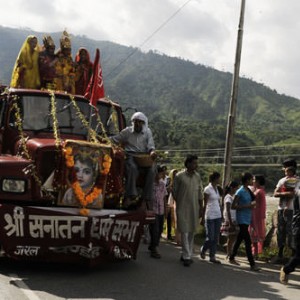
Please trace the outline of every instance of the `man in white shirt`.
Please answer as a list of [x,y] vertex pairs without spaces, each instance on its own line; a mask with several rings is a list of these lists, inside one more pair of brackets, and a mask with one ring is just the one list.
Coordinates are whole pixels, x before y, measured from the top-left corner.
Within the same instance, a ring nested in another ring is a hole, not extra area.
[[133,204],[135,204],[138,196],[138,192],[136,183],[142,169],[145,174],[145,182],[142,195],[142,198],[145,202],[148,208],[151,208],[151,204],[153,191],[153,186],[155,174],[155,170],[154,165],[147,167],[140,167],[134,159],[134,155],[139,154],[148,154],[154,161],[156,157],[155,146],[151,130],[148,127],[148,118],[141,112],[135,112],[131,118],[132,125],[125,128],[118,134],[112,137],[111,138],[112,142],[123,145],[126,153],[126,162],[125,166],[126,170],[125,197],[123,205],[124,208],[128,208]]
[[299,180],[298,176],[296,174],[296,169],[297,165],[295,160],[289,159],[283,162],[283,166],[285,174],[285,176],[279,180],[277,184],[274,193],[274,197],[279,197],[278,214],[277,239],[278,249],[278,258],[273,262],[277,263],[281,263],[283,258],[283,251],[286,244],[286,238],[287,240],[287,246],[292,250],[292,231],[291,224],[292,226],[293,208],[293,200],[295,196],[295,188]]

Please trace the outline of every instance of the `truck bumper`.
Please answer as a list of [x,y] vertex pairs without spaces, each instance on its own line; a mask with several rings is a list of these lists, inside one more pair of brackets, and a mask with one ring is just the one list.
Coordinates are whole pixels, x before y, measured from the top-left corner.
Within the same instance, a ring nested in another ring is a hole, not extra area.
[[0,243],[6,256],[18,260],[24,260],[63,263],[81,264],[95,266],[110,260],[125,260],[136,259],[136,256],[144,225],[153,221],[154,217],[153,212],[114,210],[101,209],[103,210],[90,209],[88,216],[80,216],[78,208],[62,207],[51,207],[21,206],[6,204],[1,204],[0,209]]

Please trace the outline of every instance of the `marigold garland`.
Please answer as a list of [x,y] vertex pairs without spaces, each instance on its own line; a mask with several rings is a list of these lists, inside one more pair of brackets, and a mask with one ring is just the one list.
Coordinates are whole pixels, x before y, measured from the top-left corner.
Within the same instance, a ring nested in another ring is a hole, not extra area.
[[90,141],[97,143],[98,141],[97,137],[97,133],[91,128],[89,123],[86,119],[86,118],[82,113],[75,100],[74,96],[70,95],[69,96],[75,110],[76,110],[76,114],[80,120],[82,124],[87,130],[89,133]]
[[56,99],[53,91],[50,91],[51,99],[51,113],[53,124],[53,130],[55,141],[55,145],[58,150],[59,148],[59,147],[61,143],[60,135],[59,131],[58,127],[59,128],[57,117],[56,103]]
[[[19,133],[20,139],[20,146],[22,150],[22,155],[25,159],[33,161],[32,157],[29,153],[27,146],[27,138],[26,138],[23,130],[23,126],[20,109],[17,103],[18,98],[19,97],[15,96],[13,98],[14,102],[12,106],[15,111],[14,116],[15,114],[17,128]],[[42,185],[42,182],[36,170],[36,166],[35,165],[31,165],[30,172],[36,182],[42,191],[48,197],[52,197],[51,194],[46,191]]]
[[78,181],[77,180],[72,184],[72,188],[76,197],[80,202],[80,203],[84,208],[89,204],[90,204],[98,197],[102,194],[102,189],[98,188],[95,186],[90,193],[85,194],[82,189]]
[[89,209],[85,208],[81,208],[83,209],[79,209],[81,210],[79,211],[82,216],[88,216],[89,214]]
[[103,158],[103,164],[102,162],[103,169],[101,170],[101,174],[106,175],[109,173],[111,166],[112,159],[111,158],[108,154],[105,154]]
[[64,149],[64,153],[66,161],[66,164],[68,168],[72,168],[74,165],[74,158],[72,154],[72,148],[70,147],[68,147]]

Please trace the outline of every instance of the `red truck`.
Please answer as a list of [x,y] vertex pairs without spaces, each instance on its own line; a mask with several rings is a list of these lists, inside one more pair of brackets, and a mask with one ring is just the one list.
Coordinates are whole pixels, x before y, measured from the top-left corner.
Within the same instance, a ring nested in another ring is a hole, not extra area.
[[[14,259],[36,261],[74,263],[96,265],[108,260],[136,259],[137,252],[144,225],[154,220],[150,212],[121,210],[120,205],[124,191],[124,151],[110,143],[108,137],[125,128],[125,120],[120,105],[106,99],[98,100],[97,109],[93,108],[85,97],[50,91],[17,89],[1,86],[0,107],[0,238],[1,254]],[[88,190],[84,185],[84,177],[94,179]],[[89,160],[92,165],[88,168]]]

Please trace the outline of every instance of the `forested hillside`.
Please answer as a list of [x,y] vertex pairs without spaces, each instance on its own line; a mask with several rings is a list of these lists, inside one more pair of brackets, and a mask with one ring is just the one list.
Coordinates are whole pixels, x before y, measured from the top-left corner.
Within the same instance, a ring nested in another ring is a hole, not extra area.
[[[230,96],[232,74],[218,71],[203,65],[153,52],[145,53],[136,48],[123,46],[106,41],[95,41],[83,36],[72,36],[72,49],[74,57],[78,48],[82,46],[87,47],[93,59],[96,47],[100,48],[103,73],[106,95],[118,102],[125,108],[133,107],[147,114],[154,133],[158,149],[206,149],[223,148],[225,144],[226,127]],[[241,78],[240,83],[237,111],[237,116],[235,142],[235,147],[259,145],[289,144],[298,142],[298,134],[300,127],[300,103],[298,99],[280,95],[274,90],[245,78]],[[13,29],[0,26],[1,49],[0,54],[0,81],[4,84],[9,84],[11,71],[20,48],[27,35],[32,34],[37,35],[41,44],[43,34],[24,29]],[[51,33],[59,49],[59,33]],[[132,110],[125,113],[131,114]]]

